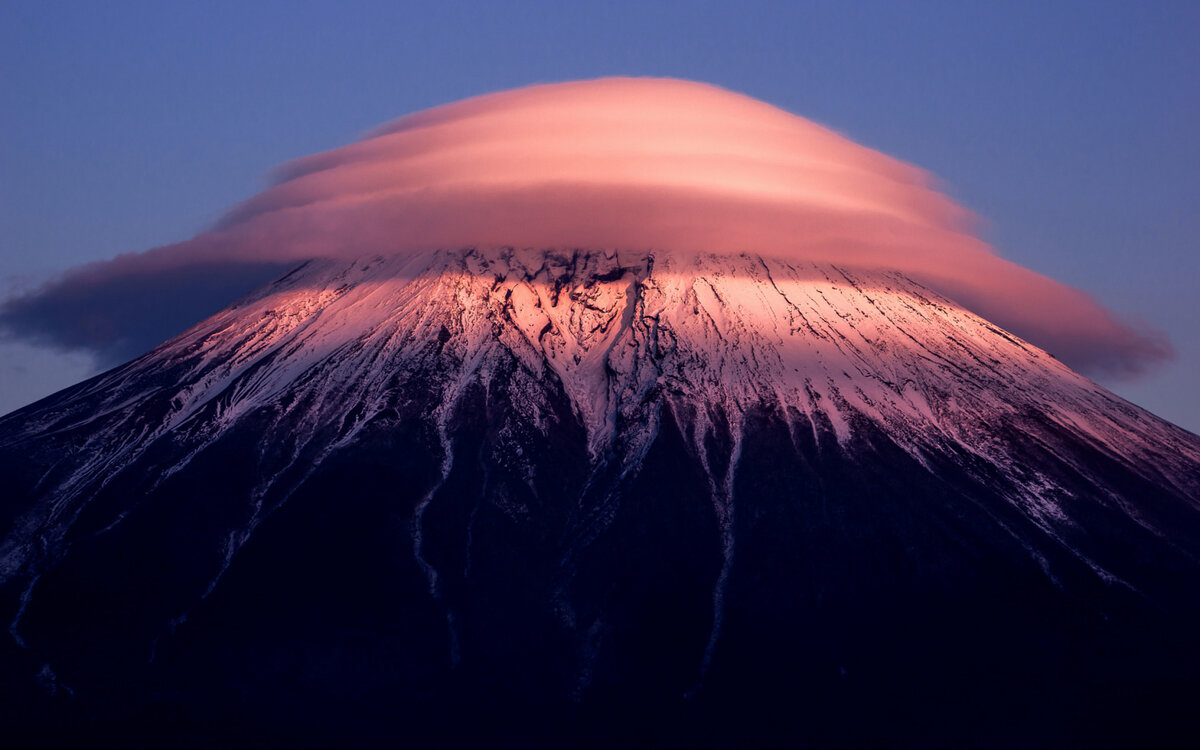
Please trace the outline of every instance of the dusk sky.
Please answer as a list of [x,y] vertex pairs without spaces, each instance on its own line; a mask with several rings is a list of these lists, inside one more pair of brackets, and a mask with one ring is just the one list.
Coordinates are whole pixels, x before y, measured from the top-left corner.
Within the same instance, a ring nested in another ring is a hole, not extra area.
[[[264,174],[285,161],[342,146],[400,115],[489,92],[533,84],[617,75],[676,77],[715,84],[813,120],[857,142],[933,173],[943,191],[984,219],[980,236],[1007,260],[1089,293],[1128,323],[1165,332],[1177,355],[1135,380],[1099,380],[1104,386],[1193,431],[1200,431],[1200,304],[1195,300],[1200,274],[1200,6],[1195,3],[997,3],[995,8],[955,3],[511,3],[439,3],[420,8],[391,3],[106,3],[8,2],[0,13],[0,275],[9,293],[27,291],[72,266],[189,239],[268,184]],[[82,352],[55,353],[20,342],[0,343],[0,412],[8,411],[93,373],[96,365]]]

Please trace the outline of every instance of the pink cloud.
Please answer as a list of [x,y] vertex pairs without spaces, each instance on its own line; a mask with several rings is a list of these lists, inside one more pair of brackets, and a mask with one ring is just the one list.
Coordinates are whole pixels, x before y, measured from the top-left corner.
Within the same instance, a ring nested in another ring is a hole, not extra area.
[[193,264],[283,263],[314,257],[346,257],[486,246],[760,254],[800,262],[817,262],[900,271],[930,285],[1078,367],[1095,372],[1133,374],[1170,354],[1162,337],[1130,328],[1084,293],[1006,261],[972,234],[975,217],[939,192],[927,172],[852,142],[828,129],[764,103],[708,85],[674,80],[616,78],[536,86],[479,97],[406,116],[343,148],[299,159],[277,169],[275,185],[235,207],[214,230],[189,241],[87,270],[97,277]]

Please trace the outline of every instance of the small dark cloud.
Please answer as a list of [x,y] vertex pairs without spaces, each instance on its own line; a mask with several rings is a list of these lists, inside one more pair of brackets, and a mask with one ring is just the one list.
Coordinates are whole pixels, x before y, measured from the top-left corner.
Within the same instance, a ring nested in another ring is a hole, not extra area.
[[0,307],[0,332],[28,342],[63,350],[84,350],[92,353],[103,368],[134,358],[183,331],[281,273],[293,263],[194,262],[176,266],[127,262],[88,265],[36,290],[5,301]]

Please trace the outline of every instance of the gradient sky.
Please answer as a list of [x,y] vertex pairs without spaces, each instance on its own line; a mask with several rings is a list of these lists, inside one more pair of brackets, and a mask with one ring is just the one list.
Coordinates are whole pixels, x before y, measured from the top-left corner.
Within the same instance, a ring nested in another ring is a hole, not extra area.
[[[934,172],[947,192],[986,220],[983,236],[1012,261],[1088,291],[1111,308],[1167,332],[1179,357],[1140,382],[1102,384],[1178,424],[1200,432],[1200,210],[1200,3],[942,3],[449,3],[339,2],[68,3],[7,1],[0,11],[0,274],[9,290],[27,288],[72,265],[189,238],[264,185],[263,172],[284,161],[345,144],[395,116],[469,96],[534,83],[614,75],[670,76],[716,83],[820,122],[863,144]],[[89,374],[86,357],[49,355],[21,345],[0,344],[0,413]]]

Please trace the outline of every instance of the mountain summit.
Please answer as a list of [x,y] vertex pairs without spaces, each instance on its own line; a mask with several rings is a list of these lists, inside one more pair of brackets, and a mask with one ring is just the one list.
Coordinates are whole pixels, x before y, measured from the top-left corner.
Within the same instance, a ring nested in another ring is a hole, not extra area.
[[71,737],[135,736],[202,745],[285,737],[305,742],[486,740],[587,744],[884,743],[1047,744],[1056,741],[1164,741],[1187,733],[1200,670],[1200,439],[1107,392],[1043,351],[900,272],[736,254],[475,249],[308,262],[136,360],[0,419],[0,463],[8,488],[0,512],[0,605],[10,637],[0,650],[7,722],[27,730],[54,725]]

